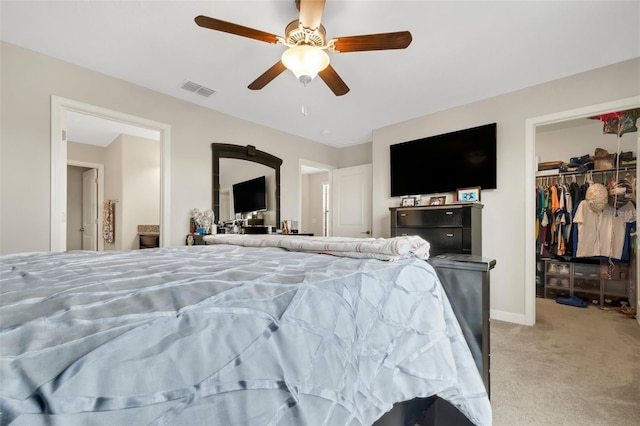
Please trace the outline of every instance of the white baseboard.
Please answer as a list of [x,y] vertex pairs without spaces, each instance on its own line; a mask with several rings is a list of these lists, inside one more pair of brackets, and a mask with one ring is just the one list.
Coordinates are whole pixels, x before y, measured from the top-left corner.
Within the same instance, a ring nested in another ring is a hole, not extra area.
[[494,310],[490,310],[490,317],[492,320],[496,320],[514,323],[522,325],[533,325],[526,323],[526,319],[524,314],[518,314],[510,312]]

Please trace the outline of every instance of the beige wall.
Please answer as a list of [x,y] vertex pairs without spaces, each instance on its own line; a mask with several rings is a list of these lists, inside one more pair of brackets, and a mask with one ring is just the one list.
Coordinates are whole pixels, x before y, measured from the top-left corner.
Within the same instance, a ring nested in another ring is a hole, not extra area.
[[[483,213],[483,256],[497,260],[497,265],[491,273],[491,303],[492,317],[517,322],[524,322],[525,300],[525,198],[525,123],[527,119],[638,95],[640,91],[640,58],[481,101],[425,116],[373,131],[373,137],[373,218],[373,235],[378,236],[389,236],[389,207],[399,205],[399,199],[389,197],[389,145],[397,143],[497,121],[497,190],[482,191]],[[429,167],[430,159],[425,159],[425,167]]]
[[97,164],[105,164],[106,149],[105,147],[97,146],[79,142],[67,141],[67,159],[69,160],[85,162]]
[[123,163],[122,159],[123,153],[123,135],[120,135],[106,147],[105,156],[104,189],[104,202],[116,201],[115,207],[114,224],[114,237],[112,243],[105,241],[104,246],[104,250],[119,250],[123,248],[123,229],[122,224],[123,212],[121,200],[123,199]]
[[309,185],[309,180],[310,174],[302,174],[301,177],[301,206],[300,219],[299,224],[300,230],[308,231],[309,227],[308,225],[310,222],[309,216],[310,212]]
[[160,225],[160,149],[158,141],[130,135],[122,135],[122,178],[123,190],[121,204],[123,213],[122,220],[122,249],[139,249],[138,225]]
[[372,163],[372,143],[369,142],[348,147],[341,149],[338,167],[340,168],[344,168]]
[[572,157],[579,157],[586,154],[594,155],[595,149],[600,148],[604,149],[611,153],[617,152],[619,142],[621,152],[633,151],[636,155],[638,151],[638,132],[629,132],[622,135],[618,141],[616,134],[603,134],[603,123],[598,120],[586,119],[573,120],[559,130],[555,125],[540,126],[536,133],[536,154],[541,162],[550,161],[563,161],[568,163]]
[[115,236],[113,244],[105,241],[105,250],[127,250],[139,248],[138,225],[160,225],[160,150],[158,141],[125,134],[120,134],[106,149],[105,174],[105,201],[116,200],[115,221]]
[[[337,149],[229,116],[52,58],[3,42],[0,46],[2,95],[1,99],[0,186],[3,201],[0,207],[0,253],[49,250],[50,228],[50,136],[51,128],[50,103],[53,95],[171,125],[170,182],[171,212],[170,245],[183,245],[185,236],[189,229],[190,210],[197,206],[211,206],[211,142],[217,142],[244,145],[251,144],[282,159],[281,189],[282,217],[297,217],[299,213],[299,162],[301,153],[321,163],[337,166],[339,153]],[[18,229],[16,223],[30,222],[28,229]]]

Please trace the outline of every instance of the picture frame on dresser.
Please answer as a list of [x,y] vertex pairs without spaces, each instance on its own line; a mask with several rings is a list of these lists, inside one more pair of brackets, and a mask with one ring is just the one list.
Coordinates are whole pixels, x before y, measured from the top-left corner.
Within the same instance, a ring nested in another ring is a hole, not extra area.
[[401,200],[401,205],[402,207],[406,207],[419,206],[419,197],[411,196],[409,197],[402,197]]
[[459,202],[479,202],[481,199],[481,187],[472,187],[468,188],[460,188],[456,190],[456,200]]
[[436,206],[445,205],[446,203],[446,196],[437,196],[435,197],[430,197],[429,201],[429,205],[432,206]]

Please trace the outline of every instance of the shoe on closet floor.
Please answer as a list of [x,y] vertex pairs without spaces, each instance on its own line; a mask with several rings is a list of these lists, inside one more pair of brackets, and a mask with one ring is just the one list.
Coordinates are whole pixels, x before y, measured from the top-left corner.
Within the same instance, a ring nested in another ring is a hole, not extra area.
[[560,304],[564,304],[566,305],[584,308],[588,306],[588,303],[583,300],[580,298],[574,295],[575,296],[567,297],[560,297],[556,298],[556,302]]

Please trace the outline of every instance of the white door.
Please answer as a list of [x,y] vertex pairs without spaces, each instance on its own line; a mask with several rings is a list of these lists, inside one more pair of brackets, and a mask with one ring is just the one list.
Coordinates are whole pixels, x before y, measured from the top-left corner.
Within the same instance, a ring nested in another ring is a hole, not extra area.
[[90,169],[83,172],[82,195],[82,250],[97,250],[98,232],[98,208],[97,204],[98,196],[98,169]]
[[371,164],[332,170],[332,207],[333,214],[332,235],[344,237],[371,237],[371,191],[372,169]]

